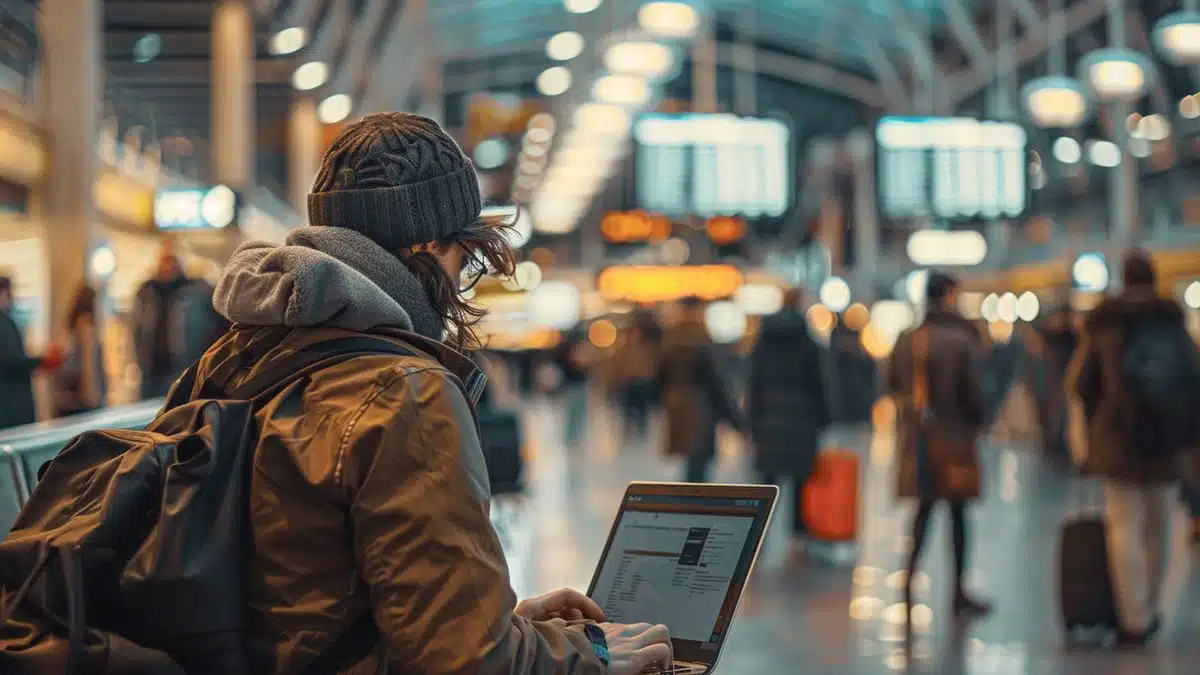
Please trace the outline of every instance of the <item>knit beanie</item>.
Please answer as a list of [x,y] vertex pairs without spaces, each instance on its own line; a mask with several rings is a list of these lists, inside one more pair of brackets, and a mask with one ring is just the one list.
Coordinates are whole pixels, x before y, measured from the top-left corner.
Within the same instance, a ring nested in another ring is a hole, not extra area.
[[473,165],[453,139],[433,119],[413,114],[393,112],[367,115],[343,129],[326,152],[312,190],[307,197],[309,225],[347,228],[363,234],[387,250],[405,249],[419,244],[438,241],[473,224],[481,212],[482,204],[478,181]]

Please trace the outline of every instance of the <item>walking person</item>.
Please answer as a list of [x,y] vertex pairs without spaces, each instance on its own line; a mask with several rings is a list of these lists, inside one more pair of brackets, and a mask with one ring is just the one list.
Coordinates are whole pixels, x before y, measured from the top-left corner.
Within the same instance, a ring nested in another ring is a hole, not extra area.
[[920,326],[899,336],[886,375],[888,390],[904,404],[899,431],[898,496],[918,500],[912,524],[904,598],[911,619],[913,583],[928,536],[928,527],[936,505],[945,501],[951,515],[953,548],[953,612],[959,616],[979,616],[991,612],[990,604],[972,597],[966,589],[965,576],[969,546],[966,506],[979,495],[980,471],[976,442],[986,426],[987,411],[986,397],[980,375],[980,336],[974,325],[958,313],[959,281],[950,275],[934,271],[929,277],[926,293],[926,316]]
[[827,385],[822,366],[822,348],[811,335],[803,310],[803,293],[795,288],[785,293],[784,309],[764,320],[758,339],[750,356],[747,396],[747,414],[754,451],[754,465],[763,482],[777,485],[782,481],[791,482],[795,499],[792,532],[797,544],[802,543],[807,533],[801,511],[803,487],[812,474],[822,432],[829,426],[831,418]]
[[1089,314],[1066,380],[1067,395],[1079,397],[1085,426],[1081,469],[1100,478],[1104,484],[1105,515],[1110,565],[1119,622],[1118,644],[1131,647],[1143,646],[1159,631],[1165,600],[1161,590],[1172,563],[1187,565],[1189,525],[1179,495],[1189,461],[1200,441],[1200,356],[1186,329],[1184,313],[1175,301],[1156,295],[1156,275],[1151,259],[1142,251],[1132,251],[1123,262],[1123,292],[1102,302]]
[[0,275],[0,429],[34,423],[38,419],[31,376],[39,369],[53,370],[61,364],[62,356],[59,348],[51,347],[43,357],[32,357],[27,355],[24,339],[19,326],[11,315],[14,298],[12,280]]
[[666,452],[670,457],[684,457],[684,481],[692,483],[708,482],[717,452],[717,427],[723,420],[742,430],[741,415],[717,369],[715,351],[703,322],[704,306],[700,298],[687,298],[682,302],[680,323],[665,333],[663,355],[658,366],[657,383],[661,392],[667,427]]
[[104,367],[97,314],[97,293],[92,287],[85,284],[76,292],[67,320],[67,334],[65,342],[65,360],[55,377],[55,406],[57,416],[67,416],[95,410],[103,406],[106,388],[106,376]]

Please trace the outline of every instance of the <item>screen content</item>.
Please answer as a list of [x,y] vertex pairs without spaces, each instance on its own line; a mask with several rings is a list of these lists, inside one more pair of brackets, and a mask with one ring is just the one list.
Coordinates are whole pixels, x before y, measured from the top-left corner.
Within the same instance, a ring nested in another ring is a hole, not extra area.
[[1018,124],[962,118],[916,117],[883,117],[876,128],[879,204],[884,217],[897,218],[932,216],[949,220],[983,218],[1018,217],[1025,212],[1027,205],[1027,134]]
[[672,215],[695,214],[705,217],[717,215],[742,215],[750,218],[781,216],[789,206],[792,187],[789,178],[791,169],[790,150],[791,129],[779,120],[742,117],[725,114],[688,114],[682,115],[648,114],[639,119],[634,129],[636,144],[636,179],[638,204],[643,209]]
[[699,642],[702,648],[715,649],[727,627],[753,557],[754,537],[761,512],[760,500],[704,500],[696,497],[693,503],[665,503],[656,497],[629,497],[599,574],[592,597],[604,610],[609,621],[624,623],[648,622],[667,625],[673,638]]

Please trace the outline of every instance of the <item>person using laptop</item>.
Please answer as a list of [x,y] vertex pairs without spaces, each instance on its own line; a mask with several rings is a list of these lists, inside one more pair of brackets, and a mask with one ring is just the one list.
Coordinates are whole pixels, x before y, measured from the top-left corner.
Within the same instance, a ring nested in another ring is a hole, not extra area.
[[[269,364],[294,358],[296,351],[339,338],[390,343],[408,353],[368,353],[320,369],[267,404],[259,424],[249,508],[254,551],[244,574],[252,671],[264,675],[409,673],[499,675],[633,675],[652,663],[673,658],[665,626],[638,621],[604,623],[604,612],[579,592],[564,589],[517,604],[500,541],[489,520],[489,480],[472,408],[486,380],[459,349],[477,346],[472,329],[482,313],[461,297],[489,268],[511,275],[515,262],[508,235],[510,218],[484,215],[475,168],[452,138],[430,118],[401,113],[370,114],[345,127],[327,150],[308,201],[309,226],[292,230],[283,246],[247,242],[232,256],[217,287],[213,305],[237,328],[206,353],[199,366],[200,379],[219,365],[246,360],[241,376]],[[338,649],[357,640],[366,643],[361,649]]]
[[634,483],[629,486],[611,530],[588,594],[610,621],[645,621],[670,626],[673,659],[657,663],[645,672],[697,675],[713,672],[758,553],[778,496],[777,486]]

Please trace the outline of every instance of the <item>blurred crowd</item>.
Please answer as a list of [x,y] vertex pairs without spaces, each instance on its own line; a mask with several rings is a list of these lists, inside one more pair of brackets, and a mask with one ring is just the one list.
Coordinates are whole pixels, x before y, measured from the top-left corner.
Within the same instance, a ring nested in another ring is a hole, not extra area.
[[[64,417],[104,407],[109,380],[105,359],[102,303],[95,288],[85,284],[75,291],[62,331],[42,354],[28,356],[21,330],[11,314],[13,299],[13,281],[4,275],[0,280],[0,429],[31,423],[38,419],[32,376],[40,372],[50,376],[53,417]],[[156,275],[144,283],[138,291],[127,324],[140,381],[137,399],[163,398],[177,377],[229,329],[229,323],[212,308],[212,286],[204,280],[187,277],[173,248],[167,244],[161,251]]]

